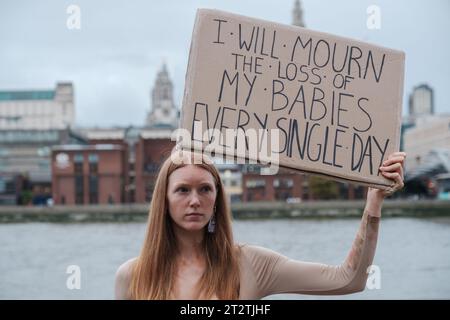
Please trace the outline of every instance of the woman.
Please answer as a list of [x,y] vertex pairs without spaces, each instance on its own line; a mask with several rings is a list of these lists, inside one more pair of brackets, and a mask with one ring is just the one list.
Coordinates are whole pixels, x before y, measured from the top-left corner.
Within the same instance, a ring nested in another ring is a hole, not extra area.
[[351,249],[343,264],[336,266],[293,260],[268,249],[249,245],[236,245],[233,240],[231,221],[231,215],[218,171],[209,160],[201,156],[188,153],[175,153],[163,164],[157,179],[150,210],[147,232],[143,247],[139,256],[126,262],[120,266],[116,274],[115,294],[117,299],[257,299],[270,295],[280,293],[289,293],[331,295],[352,293],[362,291],[365,287],[367,276],[367,269],[371,264],[375,253],[382,202],[384,197],[403,187],[403,164],[406,154],[402,152],[396,152],[389,156],[380,169],[381,175],[393,181],[393,187],[388,191],[369,188],[361,224]]

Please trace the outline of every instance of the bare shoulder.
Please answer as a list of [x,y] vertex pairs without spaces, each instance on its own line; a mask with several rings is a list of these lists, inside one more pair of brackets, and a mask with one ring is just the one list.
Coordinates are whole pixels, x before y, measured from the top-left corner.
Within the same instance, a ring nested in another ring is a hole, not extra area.
[[125,262],[121,265],[119,267],[116,272],[115,279],[115,298],[119,300],[125,299],[129,299],[128,289],[131,281],[132,271],[135,261],[136,263],[137,257],[130,259]]

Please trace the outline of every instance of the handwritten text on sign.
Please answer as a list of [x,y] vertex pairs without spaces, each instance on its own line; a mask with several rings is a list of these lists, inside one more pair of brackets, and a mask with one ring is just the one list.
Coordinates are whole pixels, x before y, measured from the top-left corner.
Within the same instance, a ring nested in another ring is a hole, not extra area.
[[[304,29],[288,27],[236,16],[219,16],[215,14],[205,14],[200,24],[196,41],[196,59],[195,66],[196,76],[192,80],[191,95],[192,101],[185,101],[184,110],[183,126],[191,131],[192,139],[211,142],[212,135],[195,135],[200,125],[203,132],[214,129],[222,133],[229,129],[244,133],[253,129],[266,131],[270,136],[270,130],[277,129],[279,133],[278,146],[271,151],[279,154],[281,164],[294,168],[328,173],[329,175],[352,179],[364,176],[373,177],[382,183],[384,178],[379,177],[378,168],[389,153],[398,148],[399,110],[401,103],[399,91],[402,85],[403,53]],[[226,148],[236,148],[236,140],[219,140]]]

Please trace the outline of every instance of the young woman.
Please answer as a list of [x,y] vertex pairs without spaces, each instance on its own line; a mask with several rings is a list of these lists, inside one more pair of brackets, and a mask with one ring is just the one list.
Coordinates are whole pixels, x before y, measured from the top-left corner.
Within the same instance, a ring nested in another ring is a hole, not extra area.
[[270,295],[281,293],[291,293],[325,295],[347,294],[364,290],[367,278],[367,268],[371,265],[375,252],[382,204],[384,197],[403,187],[403,164],[406,154],[402,152],[392,153],[380,169],[382,175],[394,182],[392,188],[388,191],[369,188],[361,223],[351,249],[344,262],[337,266],[293,260],[268,249],[251,245],[238,245],[234,243],[232,232],[231,215],[218,171],[208,158],[184,152],[175,154],[163,164],[157,179],[150,210],[146,237],[140,255],[136,258],[129,260],[120,266],[116,274],[115,294],[117,299],[257,299]]

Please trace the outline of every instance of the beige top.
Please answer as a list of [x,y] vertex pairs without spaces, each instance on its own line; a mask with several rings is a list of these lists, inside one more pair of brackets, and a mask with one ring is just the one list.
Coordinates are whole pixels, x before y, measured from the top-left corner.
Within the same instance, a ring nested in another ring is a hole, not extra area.
[[[240,274],[240,299],[259,299],[272,294],[291,293],[322,295],[348,294],[364,290],[368,276],[367,269],[372,263],[375,252],[378,234],[378,229],[380,218],[370,215],[366,210],[363,215],[359,229],[348,256],[342,264],[337,266],[293,260],[271,250],[253,245],[241,245]],[[117,272],[116,281],[116,299],[126,299],[130,276],[130,267],[134,259],[132,259],[120,266]]]

